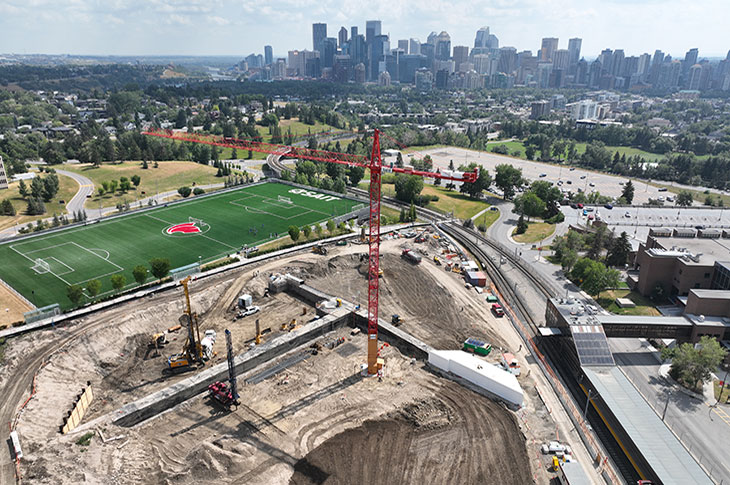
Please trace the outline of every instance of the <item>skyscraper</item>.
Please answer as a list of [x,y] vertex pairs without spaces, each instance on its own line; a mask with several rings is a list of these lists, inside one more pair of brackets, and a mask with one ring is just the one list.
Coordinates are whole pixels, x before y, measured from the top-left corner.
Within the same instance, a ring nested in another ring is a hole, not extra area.
[[555,51],[553,61],[555,69],[560,69],[567,70],[569,66],[570,55],[570,51],[566,49],[559,49]]
[[421,52],[421,44],[419,40],[412,37],[409,41],[409,54],[413,55],[420,54]]
[[558,47],[558,38],[543,38],[540,51],[540,61],[552,61],[554,53]]
[[342,48],[342,46],[348,42],[348,33],[347,29],[343,26],[342,26],[338,34],[338,39],[340,48]]
[[327,23],[313,23],[313,50],[323,52],[323,44],[324,40],[327,36]]
[[371,44],[375,37],[381,35],[381,20],[370,20],[366,22],[366,43]]
[[469,48],[466,46],[454,46],[453,51],[453,58],[455,65],[456,71],[461,71],[461,66],[468,61]]
[[489,27],[482,27],[477,31],[474,43],[474,48],[483,48],[488,47],[488,43],[490,32]]
[[351,40],[352,39],[358,36],[358,27],[356,26],[352,26],[350,30],[351,31],[350,36]]
[[569,40],[568,46],[569,56],[569,65],[572,66],[576,65],[580,59],[581,48],[582,44],[582,38],[573,38]]
[[642,81],[645,79],[649,71],[651,59],[651,56],[647,53],[643,53],[639,58],[637,72],[637,74]]
[[435,58],[439,60],[449,60],[451,57],[451,44],[450,37],[448,33],[443,31],[436,37],[435,48]]
[[409,41],[406,39],[401,39],[399,40],[398,41],[398,48],[403,50],[404,55],[409,53]]
[[320,53],[321,65],[322,68],[332,68],[334,64],[334,58],[337,51],[337,39],[333,37],[326,37],[322,43],[323,49]]
[[264,46],[264,51],[265,65],[269,65],[273,64],[273,51],[272,46],[268,45]]

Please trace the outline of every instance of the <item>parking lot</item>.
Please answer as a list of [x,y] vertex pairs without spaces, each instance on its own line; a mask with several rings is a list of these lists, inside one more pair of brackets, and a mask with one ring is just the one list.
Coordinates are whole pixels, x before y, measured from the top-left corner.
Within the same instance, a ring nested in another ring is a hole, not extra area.
[[[574,168],[518,159],[501,155],[453,147],[444,147],[424,150],[410,154],[403,159],[407,164],[409,158],[422,158],[426,155],[430,155],[434,162],[434,168],[447,169],[451,160],[455,167],[475,162],[487,169],[493,178],[497,165],[507,163],[521,169],[524,177],[530,181],[537,180],[545,180],[556,184],[560,183],[562,189],[570,190],[575,193],[580,189],[587,193],[596,191],[604,195],[614,198],[620,197],[623,189],[623,185],[629,178],[593,172],[578,168]],[[649,199],[655,199],[675,195],[641,181],[633,180],[635,191],[633,203],[638,204],[648,203]]]

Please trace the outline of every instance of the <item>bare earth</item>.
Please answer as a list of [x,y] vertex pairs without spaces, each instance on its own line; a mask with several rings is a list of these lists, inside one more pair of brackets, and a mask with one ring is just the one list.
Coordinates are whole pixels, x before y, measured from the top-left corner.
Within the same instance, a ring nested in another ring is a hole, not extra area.
[[13,322],[23,321],[23,314],[33,308],[7,288],[4,284],[0,283],[0,328],[4,328],[11,325]]
[[[88,447],[75,444],[81,433],[61,436],[57,428],[87,380],[94,385],[96,396],[85,423],[187,376],[162,376],[166,356],[179,351],[185,336],[172,334],[170,343],[159,353],[147,346],[148,335],[175,325],[182,311],[183,298],[180,289],[84,318],[79,324],[90,329],[55,352],[37,375],[37,393],[21,413],[17,428],[24,446],[23,478],[30,483],[191,484],[205,482],[268,484],[273,483],[548,483],[552,475],[546,472],[547,461],[537,453],[541,442],[554,438],[555,425],[535,391],[535,382],[527,371],[520,378],[525,390],[525,408],[517,412],[431,372],[421,363],[387,345],[381,352],[386,361],[384,380],[360,377],[358,370],[366,355],[366,337],[346,327],[319,338],[322,345],[342,336],[344,344],[321,351],[254,385],[243,382],[261,368],[239,378],[242,405],[228,413],[201,395],[131,429],[108,424],[97,427],[106,439],[122,437],[104,444],[97,433]],[[233,331],[235,352],[244,352],[255,333],[254,322],[258,317],[267,340],[280,333],[280,325],[294,318],[304,324],[314,316],[313,308],[286,294],[262,297],[269,273],[286,271],[305,277],[310,285],[348,300],[366,301],[365,245],[333,248],[327,257],[304,253],[192,283],[193,308],[201,317],[201,331],[213,327],[218,333],[216,364],[225,358],[224,328]],[[483,297],[464,287],[462,278],[435,265],[431,258],[441,250],[435,242],[417,245],[411,240],[395,239],[382,244],[381,316],[387,319],[395,312],[405,319],[401,328],[437,348],[456,349],[467,336],[482,338],[499,347],[515,351],[520,343],[506,320],[493,317]],[[23,359],[49,342],[61,341],[70,330],[57,328],[13,340],[0,373],[0,394],[14,382],[14,375],[23,369]],[[261,313],[233,322],[235,299],[240,292],[250,292]],[[414,267],[399,256],[402,247],[424,248],[423,263]],[[281,359],[307,350],[297,348]]]

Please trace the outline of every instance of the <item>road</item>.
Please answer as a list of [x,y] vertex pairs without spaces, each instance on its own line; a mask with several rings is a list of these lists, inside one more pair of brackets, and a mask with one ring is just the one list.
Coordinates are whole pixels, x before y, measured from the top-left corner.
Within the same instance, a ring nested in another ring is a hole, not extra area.
[[670,382],[659,374],[660,363],[649,349],[646,341],[630,338],[611,338],[608,343],[619,367],[660,417],[666,408],[665,423],[675,433],[694,456],[708,471],[716,482],[730,483],[730,462],[728,458],[727,446],[730,441],[730,409],[725,405],[721,405],[717,408],[710,407],[714,402],[707,403],[680,391],[677,384]]
[[72,216],[76,212],[83,209],[87,199],[87,196],[93,194],[94,190],[94,185],[92,180],[80,174],[73,172],[60,169],[56,169],[57,173],[67,176],[75,180],[79,185],[79,189],[72,199],[66,203],[66,208],[69,215]]

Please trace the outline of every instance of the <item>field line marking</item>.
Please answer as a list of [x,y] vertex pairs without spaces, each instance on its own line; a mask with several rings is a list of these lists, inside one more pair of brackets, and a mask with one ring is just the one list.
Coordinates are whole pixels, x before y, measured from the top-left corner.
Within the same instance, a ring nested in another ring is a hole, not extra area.
[[163,219],[153,216],[149,214],[145,214],[145,216],[158,221],[169,225],[173,225],[175,223],[172,223]]
[[65,275],[75,271],[75,269],[69,266],[56,258],[52,256],[46,258],[46,260],[54,259],[52,260],[54,260],[61,265],[66,267],[69,271],[62,273],[58,273],[59,276]]
[[[105,262],[114,266],[119,270],[117,271],[122,271],[125,269],[112,261],[107,259],[102,258],[102,257],[85,247],[80,245],[79,244],[75,242],[71,242],[71,244],[73,244],[82,249],[86,251]],[[115,273],[116,272],[112,272],[111,274]]]
[[240,249],[238,248],[230,245],[217,240],[216,239],[211,237],[204,234],[200,234],[200,236],[210,240],[227,247],[236,250]]
[[99,248],[89,248],[90,251],[99,251],[105,253],[106,253],[106,257],[99,256],[103,259],[108,260],[110,256],[110,255],[109,251]]
[[71,244],[71,242],[67,242],[59,244],[58,244],[27,252],[22,254],[29,255],[38,252],[52,249],[69,244]]

